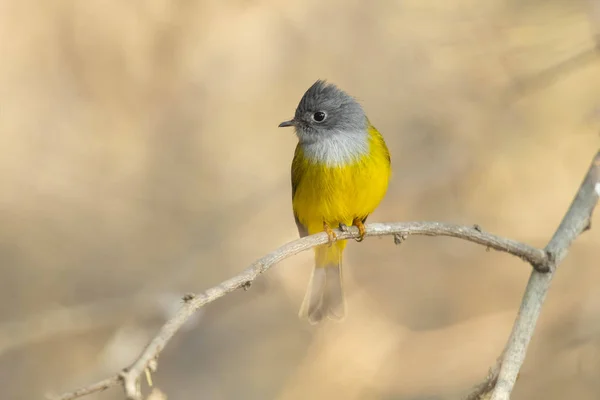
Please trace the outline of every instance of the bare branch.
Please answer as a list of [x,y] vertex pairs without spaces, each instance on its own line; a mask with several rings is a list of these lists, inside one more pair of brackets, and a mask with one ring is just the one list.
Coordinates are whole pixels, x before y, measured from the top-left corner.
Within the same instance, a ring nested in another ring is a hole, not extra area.
[[103,391],[120,383],[120,377],[117,375],[111,377],[97,382],[76,390],[69,392],[64,393],[58,396],[48,395],[47,397],[52,400],[58,400],[73,399],[85,396],[94,393]]
[[[501,357],[500,366],[497,376],[487,377],[482,385],[488,388],[487,393],[492,392],[491,400],[508,400],[512,391],[525,357],[528,345],[532,337],[543,303],[557,267],[567,254],[569,246],[579,235],[590,227],[592,214],[600,195],[600,150],[594,158],[586,176],[583,181],[571,205],[545,250],[548,255],[550,272],[544,273],[534,270],[530,276],[516,321],[504,351]],[[487,392],[481,392],[480,397],[468,397],[468,399],[475,399],[480,398]],[[495,385],[485,385],[486,382],[490,382],[495,378]]]
[[[103,390],[120,382],[123,386],[128,399],[138,400],[142,398],[139,381],[141,377],[152,362],[156,360],[163,349],[173,336],[199,308],[239,288],[245,288],[261,274],[282,260],[321,244],[327,243],[328,238],[326,233],[319,233],[290,242],[255,262],[238,275],[198,295],[186,295],[182,306],[173,317],[163,325],[156,336],[148,345],[134,363],[119,374],[81,389],[53,397],[54,400],[70,400]],[[372,223],[366,225],[366,236],[376,236],[399,235],[405,238],[410,235],[447,236],[462,239],[517,256],[540,270],[548,270],[550,260],[544,251],[519,242],[483,232],[479,226],[472,227],[434,222],[410,222],[406,223]],[[354,227],[350,227],[345,231],[336,230],[338,240],[358,238],[358,230]]]
[[[393,235],[396,243],[402,243],[409,235],[448,236],[462,239],[517,256],[531,264],[534,268],[525,292],[522,304],[510,337],[503,353],[484,381],[468,396],[469,400],[481,399],[492,391],[492,400],[508,400],[522,364],[548,289],[556,268],[566,255],[569,247],[578,235],[590,227],[591,216],[600,195],[600,152],[598,152],[572,204],[552,239],[545,249],[541,250],[522,243],[483,232],[477,224],[471,227],[434,222],[376,223],[366,225],[366,236],[380,236]],[[200,294],[184,295],[184,303],[174,316],[164,325],[132,365],[116,375],[78,390],[51,397],[56,400],[70,400],[103,390],[120,382],[123,386],[128,399],[141,400],[140,377],[146,372],[155,370],[158,356],[172,337],[198,309],[239,288],[245,288],[261,274],[284,259],[316,246],[327,243],[328,237],[324,232],[290,242],[255,262],[238,275]],[[343,231],[335,230],[339,240],[358,238],[358,231],[354,226]]]

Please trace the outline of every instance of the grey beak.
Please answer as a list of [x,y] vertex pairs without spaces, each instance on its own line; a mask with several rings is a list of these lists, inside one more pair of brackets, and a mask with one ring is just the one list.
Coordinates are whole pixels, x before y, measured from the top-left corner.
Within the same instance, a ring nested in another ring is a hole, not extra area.
[[279,127],[286,127],[295,126],[296,123],[294,119],[291,120],[282,122],[277,126]]

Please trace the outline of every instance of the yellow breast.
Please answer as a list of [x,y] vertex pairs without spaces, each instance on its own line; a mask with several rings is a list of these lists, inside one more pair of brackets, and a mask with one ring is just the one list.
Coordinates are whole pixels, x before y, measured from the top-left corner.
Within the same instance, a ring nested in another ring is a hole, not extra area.
[[323,221],[332,227],[336,227],[341,223],[351,225],[354,218],[366,218],[379,204],[386,193],[391,173],[389,152],[381,134],[371,125],[368,131],[368,152],[345,165],[333,166],[307,159],[304,154],[301,145],[297,147],[292,166],[293,204],[294,212],[301,224],[305,226],[310,234],[323,231]]

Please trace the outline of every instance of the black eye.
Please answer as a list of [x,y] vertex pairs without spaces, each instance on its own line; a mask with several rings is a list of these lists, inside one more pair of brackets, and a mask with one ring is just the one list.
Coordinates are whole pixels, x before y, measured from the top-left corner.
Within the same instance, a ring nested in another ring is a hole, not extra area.
[[312,118],[315,122],[319,122],[317,123],[324,121],[327,115],[324,111],[317,111],[319,112],[315,112],[312,116]]

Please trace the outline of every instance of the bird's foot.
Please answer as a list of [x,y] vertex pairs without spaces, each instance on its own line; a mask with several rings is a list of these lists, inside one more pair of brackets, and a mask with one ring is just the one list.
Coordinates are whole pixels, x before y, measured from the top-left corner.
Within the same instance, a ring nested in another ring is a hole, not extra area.
[[326,222],[323,222],[323,227],[328,236],[328,246],[329,244],[330,248],[337,239],[337,236],[333,230],[331,228]]
[[358,218],[354,218],[352,225],[357,227],[359,231],[359,237],[355,239],[358,243],[363,241],[366,234],[366,230],[364,225],[362,221]]

